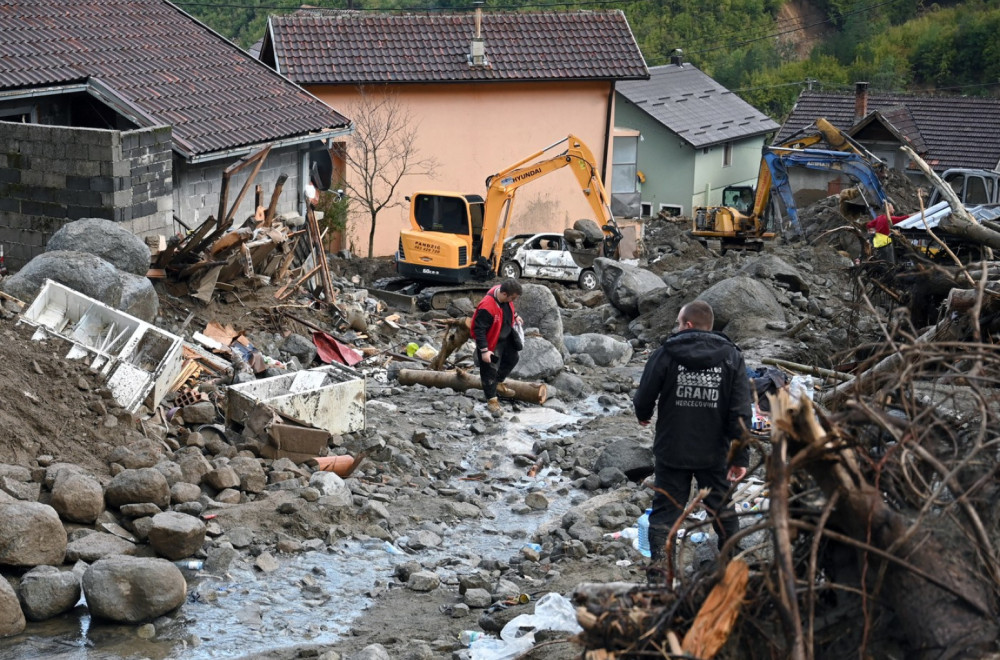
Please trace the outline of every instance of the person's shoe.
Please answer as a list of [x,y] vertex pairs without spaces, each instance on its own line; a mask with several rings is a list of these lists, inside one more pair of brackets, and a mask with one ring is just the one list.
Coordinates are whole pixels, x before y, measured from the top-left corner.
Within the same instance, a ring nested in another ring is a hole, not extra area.
[[487,401],[487,409],[494,417],[498,417],[502,414],[502,410],[498,400],[495,396]]
[[503,383],[498,383],[497,387],[497,391],[498,395],[509,398],[513,398],[515,395],[515,391],[511,388],[507,386]]

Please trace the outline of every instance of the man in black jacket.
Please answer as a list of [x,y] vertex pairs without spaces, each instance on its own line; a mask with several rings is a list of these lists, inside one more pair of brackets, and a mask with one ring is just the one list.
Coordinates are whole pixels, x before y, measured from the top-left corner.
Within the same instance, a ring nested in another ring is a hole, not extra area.
[[737,452],[730,463],[729,453],[732,440],[741,437],[744,428],[749,428],[751,416],[751,397],[745,362],[738,347],[723,334],[712,332],[714,314],[710,305],[702,301],[693,301],[680,310],[677,329],[649,359],[633,400],[636,416],[642,426],[648,425],[656,407],[657,419],[654,443],[656,493],[653,498],[649,532],[650,548],[654,561],[663,559],[668,533],[687,501],[693,476],[701,488],[710,488],[710,493],[704,500],[719,537],[719,548],[739,530],[738,519],[727,508],[726,497],[730,482],[737,482],[745,476],[748,463],[746,448]]

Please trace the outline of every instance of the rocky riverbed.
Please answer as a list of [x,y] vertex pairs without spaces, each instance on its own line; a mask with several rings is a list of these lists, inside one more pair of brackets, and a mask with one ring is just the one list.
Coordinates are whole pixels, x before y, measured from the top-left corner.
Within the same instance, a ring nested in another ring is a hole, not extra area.
[[[842,352],[877,333],[876,309],[857,303],[850,283],[851,257],[827,245],[772,244],[760,254],[715,253],[688,237],[683,225],[659,219],[646,226],[645,253],[637,265],[603,263],[601,291],[589,292],[554,284],[528,282],[518,309],[530,327],[516,378],[547,383],[551,397],[541,406],[508,401],[501,419],[488,415],[480,392],[398,385],[398,369],[427,367],[399,355],[408,342],[440,347],[443,320],[469,313],[473,300],[460,301],[447,311],[397,316],[366,294],[364,285],[385,272],[385,262],[340,257],[331,263],[342,298],[340,319],[299,304],[294,311],[366,352],[357,370],[366,380],[366,429],[331,437],[326,452],[365,457],[346,479],[283,459],[264,459],[246,430],[225,425],[226,378],[203,379],[206,402],[131,415],[119,408],[97,376],[65,355],[57,341],[33,342],[9,306],[0,325],[0,539],[0,636],[0,654],[80,657],[441,658],[469,653],[459,638],[463,629],[495,635],[514,615],[531,612],[538,599],[549,592],[566,595],[585,582],[645,581],[641,555],[615,533],[631,527],[650,502],[651,432],[636,425],[629,401],[649,352],[670,332],[680,306],[700,296],[716,307],[718,327],[740,344],[752,369],[768,356],[830,367]],[[316,358],[289,338],[309,331],[281,316],[267,288],[203,306],[161,289],[158,327],[187,336],[210,321],[233,324],[264,354],[292,369]],[[689,544],[688,572],[711,568],[714,543]],[[547,644],[529,657],[575,657],[580,649],[564,642]],[[742,543],[750,556],[767,550],[756,537]],[[452,359],[469,368],[468,345]]]

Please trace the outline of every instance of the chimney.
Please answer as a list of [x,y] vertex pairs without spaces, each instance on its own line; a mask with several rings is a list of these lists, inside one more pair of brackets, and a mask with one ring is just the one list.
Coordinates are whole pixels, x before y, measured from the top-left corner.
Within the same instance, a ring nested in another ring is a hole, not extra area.
[[683,66],[683,53],[682,49],[674,49],[670,59],[671,64],[678,66]]
[[862,120],[868,113],[868,82],[855,82],[855,99],[854,122],[856,123]]
[[486,66],[486,62],[484,41],[481,35],[482,9],[482,0],[475,2],[475,32],[471,42],[469,60],[470,65],[474,67],[481,67]]

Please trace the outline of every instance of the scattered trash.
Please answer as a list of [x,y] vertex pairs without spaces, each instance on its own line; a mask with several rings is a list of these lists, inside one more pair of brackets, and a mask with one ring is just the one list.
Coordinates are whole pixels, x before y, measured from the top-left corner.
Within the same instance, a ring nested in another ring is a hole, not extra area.
[[651,557],[651,551],[649,541],[649,517],[651,514],[651,509],[646,509],[646,511],[642,514],[638,520],[638,531],[636,547],[640,553],[645,557]]
[[701,532],[695,532],[688,537],[691,542],[698,544],[705,542],[709,537],[707,533]]
[[535,645],[534,635],[537,630],[557,630],[575,634],[583,631],[576,619],[576,613],[571,602],[558,593],[549,592],[537,601],[534,614],[522,614],[509,621],[501,630],[499,638],[483,635],[474,641],[470,646],[472,660],[511,660]]
[[478,639],[484,634],[480,631],[464,630],[459,635],[459,642],[465,646],[468,646]]
[[183,570],[200,570],[204,567],[204,562],[200,560],[179,560],[173,562],[175,566]]

